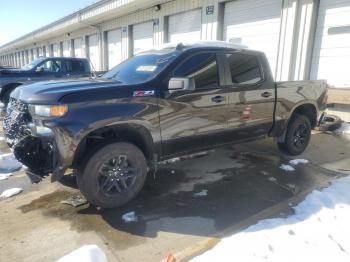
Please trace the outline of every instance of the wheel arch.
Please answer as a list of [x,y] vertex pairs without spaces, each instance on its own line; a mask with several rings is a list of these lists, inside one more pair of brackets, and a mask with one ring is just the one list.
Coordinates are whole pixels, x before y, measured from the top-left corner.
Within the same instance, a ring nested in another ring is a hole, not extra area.
[[8,83],[4,85],[1,89],[0,95],[0,99],[3,103],[3,99],[6,92],[12,89],[12,91],[16,88],[21,85],[23,85],[23,83],[19,82],[11,82],[13,83]]
[[280,142],[284,142],[286,134],[290,121],[296,114],[305,115],[310,121],[312,129],[313,129],[317,126],[318,122],[318,115],[317,106],[313,103],[308,101],[307,103],[306,101],[298,104],[291,110],[289,115],[284,125],[283,132],[281,135],[277,136],[277,141]]
[[156,159],[157,150],[151,134],[147,128],[140,124],[117,124],[115,125],[107,126],[96,129],[87,134],[79,143],[77,147],[76,152],[74,156],[72,165],[74,169],[79,165],[84,158],[99,145],[107,143],[110,141],[128,142],[133,144],[138,147],[142,151],[145,156],[148,163],[153,167],[153,164]]

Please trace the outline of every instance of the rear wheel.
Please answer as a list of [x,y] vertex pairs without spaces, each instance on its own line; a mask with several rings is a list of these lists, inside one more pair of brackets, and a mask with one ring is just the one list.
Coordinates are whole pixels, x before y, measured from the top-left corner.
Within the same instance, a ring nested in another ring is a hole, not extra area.
[[309,118],[303,115],[295,114],[291,119],[287,129],[286,135],[285,139],[283,143],[278,143],[279,149],[284,152],[291,155],[298,155],[305,151],[309,143],[311,136],[311,124]]
[[139,148],[132,144],[121,142],[109,144],[97,149],[85,163],[83,168],[79,170],[77,178],[79,188],[90,203],[97,206],[105,208],[113,208],[121,206],[133,199],[143,187],[146,178],[147,170],[147,166],[145,157]]

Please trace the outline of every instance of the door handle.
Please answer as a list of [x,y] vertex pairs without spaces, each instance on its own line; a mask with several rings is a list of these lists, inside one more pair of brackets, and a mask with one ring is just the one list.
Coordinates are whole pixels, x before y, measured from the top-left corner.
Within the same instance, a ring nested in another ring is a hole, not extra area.
[[211,100],[216,103],[219,103],[224,101],[225,99],[225,97],[223,96],[216,96],[211,99]]
[[272,94],[271,92],[266,92],[268,91],[264,92],[261,94],[262,97],[267,98],[273,95]]

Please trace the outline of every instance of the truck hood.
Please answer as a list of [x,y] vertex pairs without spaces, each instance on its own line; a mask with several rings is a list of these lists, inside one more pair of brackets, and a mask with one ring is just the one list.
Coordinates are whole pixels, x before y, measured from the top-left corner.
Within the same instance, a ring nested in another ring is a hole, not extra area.
[[0,69],[0,77],[3,76],[9,77],[12,76],[18,76],[20,74],[25,74],[29,72],[31,70],[15,69]]
[[52,81],[45,81],[24,85],[16,89],[11,93],[11,97],[22,100],[23,101],[29,103],[48,104],[46,103],[52,104],[56,103],[64,96],[70,94],[74,92],[81,92],[90,90],[108,88],[122,85],[121,83],[115,80],[99,78],[97,79],[91,79],[87,78],[85,79],[74,80]]

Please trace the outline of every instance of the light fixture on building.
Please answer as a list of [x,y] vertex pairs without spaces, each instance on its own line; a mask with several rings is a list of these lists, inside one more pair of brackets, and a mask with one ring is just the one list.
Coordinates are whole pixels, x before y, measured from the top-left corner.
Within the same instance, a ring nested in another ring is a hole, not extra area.
[[157,4],[159,5],[154,6],[154,10],[157,11],[159,11],[161,9],[161,5]]

